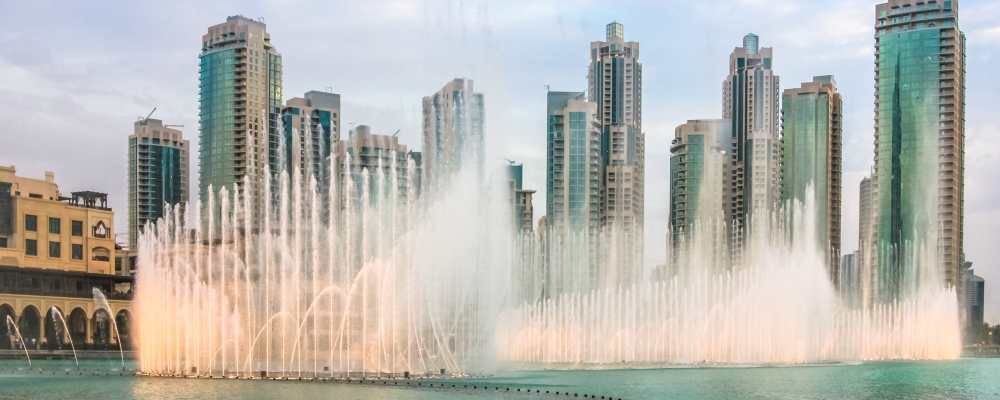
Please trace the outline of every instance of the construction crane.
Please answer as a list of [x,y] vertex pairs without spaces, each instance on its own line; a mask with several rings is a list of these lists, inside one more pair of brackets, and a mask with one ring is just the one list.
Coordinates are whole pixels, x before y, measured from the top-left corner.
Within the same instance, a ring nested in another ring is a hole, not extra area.
[[503,159],[508,162],[510,165],[514,165],[515,163],[515,161],[505,158]]
[[141,125],[146,125],[148,121],[151,116],[156,110],[157,108],[153,107],[155,108],[149,113],[145,119],[143,119]]

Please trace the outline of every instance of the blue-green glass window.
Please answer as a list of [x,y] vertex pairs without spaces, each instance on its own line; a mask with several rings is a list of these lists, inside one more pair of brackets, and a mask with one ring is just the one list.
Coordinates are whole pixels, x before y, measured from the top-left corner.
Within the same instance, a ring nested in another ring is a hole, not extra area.
[[71,220],[71,232],[72,236],[82,236],[82,230],[83,228],[82,221],[77,221],[73,220],[72,222]]
[[37,231],[37,216],[33,215],[25,215],[25,230],[28,231],[33,231],[31,232]]
[[37,241],[33,239],[26,239],[25,242],[25,254],[29,256],[37,256]]
[[72,255],[72,259],[75,260],[82,260],[83,258],[83,245],[81,244],[72,244],[71,249]]
[[59,218],[53,218],[51,217],[48,219],[49,223],[49,233],[54,234],[60,234],[61,232],[61,219]]

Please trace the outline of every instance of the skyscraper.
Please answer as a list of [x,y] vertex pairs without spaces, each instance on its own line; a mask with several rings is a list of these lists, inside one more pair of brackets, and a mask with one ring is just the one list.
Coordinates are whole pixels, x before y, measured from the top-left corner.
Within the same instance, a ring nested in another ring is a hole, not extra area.
[[483,166],[483,157],[484,97],[482,93],[474,92],[472,79],[455,79],[447,84],[439,91],[423,98],[423,110],[422,155],[424,164],[423,173],[423,182],[426,188],[442,188],[448,185],[451,175],[463,168],[463,162],[468,161],[475,163],[474,167],[481,173]]
[[301,98],[297,97],[288,100],[282,109],[281,114],[284,152],[280,163],[285,170],[290,172],[298,169],[303,176],[315,176],[321,188],[329,183],[329,160],[328,160],[339,139],[340,125],[340,94],[315,91],[309,91]]
[[[833,76],[817,76],[810,82],[803,83],[800,88],[787,89],[783,92],[782,101],[781,175],[780,184],[782,204],[789,205],[793,202],[806,203],[815,200],[815,244],[826,256],[828,272],[832,282],[837,284],[839,276],[841,233],[842,96],[838,93]],[[790,240],[809,237],[802,232],[794,232],[794,224],[786,224]],[[786,215],[791,218],[802,217],[794,215],[797,207],[789,207]],[[814,197],[810,199],[810,187]]]
[[723,86],[723,118],[732,120],[733,143],[730,152],[730,195],[726,218],[735,230],[733,237],[737,240],[733,248],[738,258],[744,234],[750,232],[753,213],[759,211],[767,215],[777,208],[779,196],[779,143],[778,128],[779,77],[773,73],[772,48],[759,48],[759,37],[751,33],[743,38],[743,47],[736,48],[730,56],[729,74]]
[[588,100],[596,104],[597,119],[602,126],[602,138],[601,142],[603,186],[602,223],[608,230],[610,237],[615,238],[611,243],[618,248],[612,253],[618,255],[618,259],[612,261],[624,283],[640,279],[643,255],[644,195],[644,136],[641,123],[642,111],[642,65],[640,61],[639,42],[625,42],[623,24],[612,22],[606,26],[606,41],[592,41],[590,48],[590,64],[588,74]]
[[134,133],[128,137],[129,148],[128,161],[128,212],[129,246],[131,251],[137,250],[137,241],[141,228],[150,222],[154,222],[163,216],[164,207],[179,205],[183,208],[189,200],[188,192],[190,171],[190,146],[188,141],[183,139],[181,131],[164,125],[161,120],[147,118],[136,122],[134,126]]
[[535,192],[534,190],[527,190],[523,188],[523,164],[514,165],[512,161],[508,168],[508,173],[510,188],[510,197],[512,204],[513,228],[515,233],[531,233],[533,230],[533,216],[532,197]]
[[602,134],[600,121],[595,119],[597,103],[586,101],[584,92],[547,92],[547,179],[545,228],[546,252],[546,265],[548,272],[546,295],[551,296],[579,290],[587,290],[597,285],[601,255],[598,241],[601,226]]
[[874,209],[875,195],[871,177],[864,177],[860,184],[859,205],[859,239],[857,255],[855,259],[855,264],[861,276],[858,287],[861,292],[860,298],[861,304],[867,307],[872,304],[874,297],[877,277],[874,270],[876,253],[873,248],[875,243],[873,229],[875,220]]
[[958,1],[891,0],[876,6],[875,27],[876,72],[875,79],[875,164],[872,179],[877,199],[874,207],[879,297],[886,302],[900,297],[902,284],[915,276],[910,266],[903,261],[909,249],[926,248],[936,251],[945,283],[963,290],[958,283],[963,246],[964,186],[964,93],[965,37],[958,27]]
[[243,191],[244,177],[249,177],[249,191],[255,212],[260,209],[265,166],[270,164],[272,173],[277,173],[279,135],[277,121],[281,108],[282,60],[271,42],[264,23],[239,16],[230,16],[226,22],[210,27],[203,39],[200,56],[200,75],[199,194],[206,208],[210,185],[215,193],[225,186],[232,198],[234,191]]
[[709,238],[726,237],[715,232],[722,227],[724,212],[724,201],[728,199],[728,160],[727,153],[731,145],[731,121],[722,119],[712,120],[690,120],[675,129],[675,137],[671,144],[670,171],[670,252],[672,259],[668,264],[675,274],[679,262],[678,258],[688,250],[684,245],[709,245],[713,247],[709,252],[723,257],[716,258],[716,266],[726,266],[725,249],[715,242],[705,243],[695,237]]

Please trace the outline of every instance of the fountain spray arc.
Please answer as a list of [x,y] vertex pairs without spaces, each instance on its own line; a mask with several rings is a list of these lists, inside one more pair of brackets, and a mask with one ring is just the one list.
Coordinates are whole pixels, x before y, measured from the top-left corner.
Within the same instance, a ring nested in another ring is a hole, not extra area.
[[[139,242],[136,313],[138,325],[140,369],[148,373],[225,376],[314,377],[401,376],[407,372],[460,374],[492,370],[494,362],[493,327],[507,293],[511,250],[510,217],[501,187],[486,184],[480,168],[456,168],[447,184],[418,188],[420,171],[414,160],[397,151],[348,151],[302,167],[285,159],[286,147],[299,145],[280,141],[278,166],[292,165],[275,174],[265,168],[261,213],[255,213],[249,193],[222,187],[206,200],[208,215],[200,215],[201,204],[195,207],[193,217],[169,206],[162,221],[147,227]],[[462,164],[481,167],[482,160],[470,160]],[[311,135],[305,135],[305,148],[313,148]],[[466,157],[480,157],[481,152],[469,151]],[[251,187],[248,176],[241,187]]]
[[873,359],[956,359],[961,352],[957,297],[953,289],[944,287],[935,267],[936,256],[925,248],[913,246],[908,251],[907,263],[919,278],[905,295],[892,302],[861,308],[846,307],[833,288],[816,236],[815,205],[810,194],[805,204],[793,204],[750,232],[743,266],[733,266],[718,257],[727,241],[725,226],[718,220],[706,220],[695,227],[675,258],[676,268],[666,279],[563,295],[511,310],[500,317],[496,340],[500,360],[514,363],[545,364],[551,367],[570,367],[585,364],[780,364]]

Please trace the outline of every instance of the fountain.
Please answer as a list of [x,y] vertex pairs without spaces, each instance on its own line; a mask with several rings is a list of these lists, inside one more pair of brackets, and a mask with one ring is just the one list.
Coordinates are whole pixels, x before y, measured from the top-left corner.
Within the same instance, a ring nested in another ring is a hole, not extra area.
[[[508,294],[507,278],[511,255],[510,215],[492,211],[509,209],[500,185],[486,185],[479,169],[467,168],[455,171],[450,183],[418,194],[418,167],[401,153],[387,152],[370,156],[378,159],[375,167],[359,168],[357,154],[325,159],[320,166],[273,173],[265,167],[261,213],[257,211],[244,189],[220,188],[202,204],[192,205],[193,216],[172,207],[158,224],[147,227],[139,242],[136,312],[140,371],[162,374],[294,378],[403,377],[407,372],[460,374],[493,369],[493,333],[497,315]],[[318,179],[324,175],[335,177],[330,185]],[[247,176],[242,188],[253,186]]]
[[[139,244],[136,308],[140,370],[144,373],[224,377],[311,378],[404,377],[416,374],[488,372],[505,362],[555,367],[588,364],[612,365],[694,363],[731,364],[809,363],[854,359],[948,359],[960,355],[956,292],[941,285],[931,261],[936,258],[920,246],[912,246],[909,262],[921,277],[904,296],[887,303],[854,309],[841,302],[825,269],[824,258],[814,238],[813,204],[791,204],[789,214],[779,213],[750,231],[738,265],[719,255],[728,231],[719,221],[704,220],[674,258],[677,270],[665,277],[639,279],[634,265],[618,265],[629,258],[621,232],[580,233],[566,239],[555,264],[545,265],[544,246],[533,235],[517,238],[512,234],[509,198],[501,179],[486,180],[479,168],[456,169],[448,184],[417,191],[418,166],[398,153],[350,154],[285,167],[285,141],[280,142],[279,173],[264,167],[259,207],[248,192],[255,184],[248,175],[239,187],[210,188],[211,195],[193,207],[167,207],[164,219],[145,228]],[[376,159],[373,167],[360,168],[360,157]],[[792,242],[786,232],[802,233]]]
[[100,309],[104,309],[107,313],[110,319],[111,324],[114,330],[120,353],[121,364],[123,369],[125,368],[124,360],[124,356],[121,339],[115,315],[108,302],[105,295],[101,292],[99,288],[95,287],[92,290],[94,300],[95,308]]
[[[64,333],[68,333],[69,329],[64,316],[61,312],[56,306],[52,306],[50,310],[52,314],[53,323],[54,327],[58,327],[60,325],[56,325],[56,316],[58,315],[62,323],[63,332],[56,332],[57,337],[62,337]],[[72,349],[74,355],[74,359],[77,367],[79,367],[79,361],[72,338],[70,338],[71,349]]]
[[31,365],[31,360],[27,348],[24,344],[24,340],[20,333],[16,323],[13,320],[10,315],[6,315],[6,323],[8,324],[8,328],[12,327],[17,336],[29,364],[29,368]]

